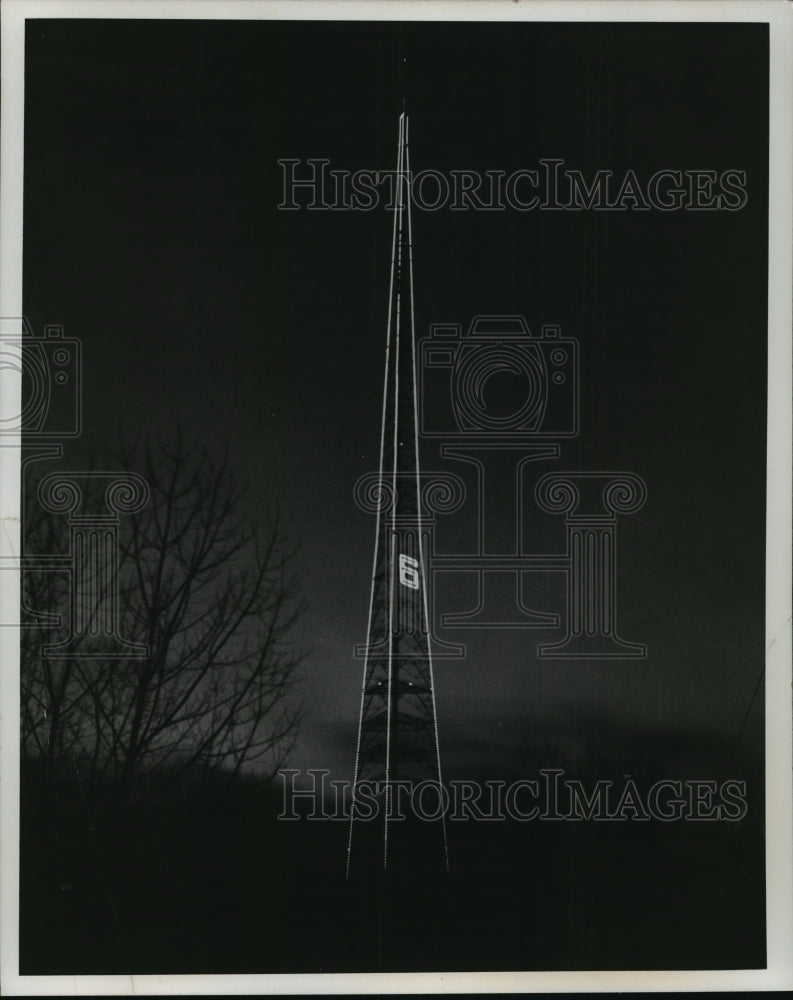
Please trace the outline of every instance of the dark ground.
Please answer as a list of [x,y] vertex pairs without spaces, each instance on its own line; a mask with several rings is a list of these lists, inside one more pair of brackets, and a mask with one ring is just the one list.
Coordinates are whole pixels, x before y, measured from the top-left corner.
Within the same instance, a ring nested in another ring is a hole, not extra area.
[[749,793],[749,814],[740,822],[449,823],[450,876],[432,859],[419,859],[386,885],[379,876],[345,882],[346,822],[277,821],[280,792],[256,782],[233,789],[184,782],[141,807],[86,803],[77,785],[61,780],[49,797],[39,776],[30,771],[24,780],[22,810],[21,967],[24,974],[315,972],[370,971],[660,969],[764,967],[765,949],[762,792]]

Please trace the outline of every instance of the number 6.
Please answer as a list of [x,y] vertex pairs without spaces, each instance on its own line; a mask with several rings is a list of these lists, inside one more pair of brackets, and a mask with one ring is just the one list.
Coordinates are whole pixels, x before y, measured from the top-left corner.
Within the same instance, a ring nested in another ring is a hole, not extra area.
[[417,560],[404,554],[400,554],[399,559],[399,583],[413,590],[419,589],[419,583],[418,564]]

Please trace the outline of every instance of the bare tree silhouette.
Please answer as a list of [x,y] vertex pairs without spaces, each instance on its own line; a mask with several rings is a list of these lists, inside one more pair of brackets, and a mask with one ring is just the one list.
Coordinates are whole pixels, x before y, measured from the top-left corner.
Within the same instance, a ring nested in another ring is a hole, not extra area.
[[[109,784],[126,791],[140,782],[150,785],[219,766],[232,777],[256,765],[258,772],[271,777],[281,765],[296,741],[301,712],[291,693],[302,654],[293,641],[293,627],[301,609],[280,526],[277,506],[259,525],[249,516],[247,489],[237,485],[226,458],[215,463],[204,449],[187,445],[179,433],[167,444],[162,437],[120,441],[112,451],[115,466],[144,476],[151,496],[143,508],[120,518],[118,566],[114,578],[121,636],[148,649],[144,658],[103,658],[101,636],[83,637],[78,658],[43,657],[40,647],[58,632],[50,623],[23,630],[21,682],[23,754],[45,761],[49,772],[68,761],[79,769],[81,783],[90,790]],[[26,553],[66,554],[70,546],[65,518],[45,512],[33,496],[27,496],[23,530]],[[25,573],[25,604],[42,612],[67,614],[69,575],[51,569]],[[109,595],[95,595],[96,606]]]

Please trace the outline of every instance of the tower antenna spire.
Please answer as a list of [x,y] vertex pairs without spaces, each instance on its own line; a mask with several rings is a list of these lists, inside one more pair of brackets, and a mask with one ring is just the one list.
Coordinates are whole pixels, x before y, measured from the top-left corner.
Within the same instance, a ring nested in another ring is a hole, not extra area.
[[[361,651],[364,661],[354,785],[347,854],[347,877],[366,857],[379,858],[378,866],[402,874],[413,865],[416,850],[425,855],[437,851],[438,867],[448,867],[445,819],[434,822],[392,822],[400,784],[436,783],[439,797],[443,801],[425,566],[427,540],[422,519],[422,484],[419,464],[411,209],[409,173],[408,122],[403,100],[398,129],[396,184],[381,421],[379,473],[376,478],[376,528],[370,594],[367,642]],[[362,781],[378,790],[378,821],[366,821],[356,794]]]

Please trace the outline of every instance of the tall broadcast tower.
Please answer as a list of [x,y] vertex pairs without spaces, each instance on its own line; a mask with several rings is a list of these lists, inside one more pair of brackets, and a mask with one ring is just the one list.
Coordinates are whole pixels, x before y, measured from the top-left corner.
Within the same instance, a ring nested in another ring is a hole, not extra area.
[[[381,868],[399,875],[415,869],[415,863],[448,870],[445,822],[439,793],[441,773],[430,640],[419,464],[408,135],[408,119],[404,112],[400,115],[394,204],[391,273],[388,311],[379,472],[373,489],[377,519],[370,599],[367,645],[362,649],[364,664],[355,770],[355,796],[352,804],[347,856],[347,875]],[[419,820],[411,803],[411,790],[424,818]],[[419,803],[415,790],[425,782]]]

